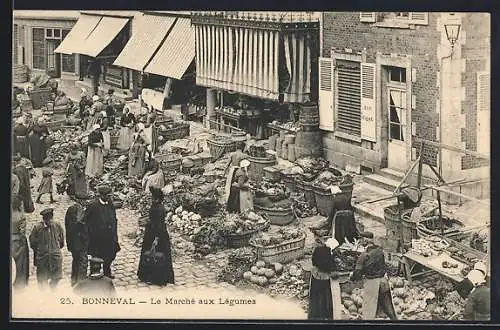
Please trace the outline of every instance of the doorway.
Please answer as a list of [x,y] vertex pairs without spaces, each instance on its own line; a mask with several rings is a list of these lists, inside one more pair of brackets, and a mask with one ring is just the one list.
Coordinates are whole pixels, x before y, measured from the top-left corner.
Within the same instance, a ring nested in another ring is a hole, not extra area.
[[407,156],[406,149],[408,136],[406,136],[407,118],[407,97],[406,90],[401,88],[389,86],[387,91],[388,107],[388,167],[394,169],[401,170],[405,170],[407,166]]
[[54,72],[55,78],[57,78],[61,76],[61,56],[59,53],[55,53],[54,51],[59,45],[61,41],[56,39],[47,39],[47,71],[50,72],[50,71]]

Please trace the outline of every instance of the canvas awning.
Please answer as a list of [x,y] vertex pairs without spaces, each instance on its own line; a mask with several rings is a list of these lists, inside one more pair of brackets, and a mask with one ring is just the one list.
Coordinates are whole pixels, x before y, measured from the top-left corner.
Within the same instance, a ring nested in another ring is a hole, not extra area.
[[73,54],[74,53],[86,55],[93,57],[98,56],[113,40],[121,31],[129,21],[129,18],[112,17],[92,15],[82,15],[68,35],[61,44],[55,51],[58,53]]
[[68,34],[60,44],[54,51],[56,53],[70,54],[79,53],[85,40],[92,32],[96,27],[101,20],[103,16],[87,15],[82,14],[76,23]]
[[145,67],[153,56],[155,52],[161,45],[170,29],[175,21],[175,17],[162,16],[158,15],[144,15],[138,19],[137,23],[134,27],[134,33],[122,51],[114,62],[113,65],[127,68],[138,71],[143,71]]
[[159,49],[150,62],[144,69],[145,72],[177,79],[182,79],[182,77],[195,57],[195,42],[194,29],[191,25],[190,19],[186,18],[177,18],[170,32]]

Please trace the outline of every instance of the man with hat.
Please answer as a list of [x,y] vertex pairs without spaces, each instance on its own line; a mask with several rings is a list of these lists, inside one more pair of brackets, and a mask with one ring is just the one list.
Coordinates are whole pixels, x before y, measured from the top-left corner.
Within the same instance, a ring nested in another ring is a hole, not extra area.
[[484,273],[481,270],[474,269],[467,275],[467,279],[473,284],[473,288],[466,300],[463,314],[463,318],[467,320],[489,321],[491,312],[490,307],[490,288],[486,286]]
[[34,264],[36,268],[37,281],[43,289],[48,284],[51,288],[55,288],[62,277],[62,255],[61,250],[64,246],[64,233],[62,225],[58,222],[52,221],[53,217],[53,209],[49,208],[43,210],[40,214],[43,220],[34,226],[29,238],[30,245],[34,252]]
[[368,320],[375,319],[378,309],[382,310],[392,321],[397,319],[392,299],[390,287],[387,276],[387,269],[384,252],[380,246],[374,244],[373,239],[374,235],[370,232],[361,232],[362,239],[362,243],[365,247],[365,251],[359,257],[354,271],[351,276],[351,280],[356,281],[364,278],[363,307],[363,319]]
[[79,203],[75,203],[68,208],[65,217],[66,241],[66,245],[68,250],[72,255],[71,280],[71,285],[75,285],[78,281],[87,278],[88,258],[87,252],[88,248],[88,233],[86,224],[83,221],[84,209]]
[[98,198],[89,205],[85,211],[84,221],[87,225],[89,242],[88,247],[88,252],[90,256],[103,258],[103,267],[104,275],[113,279],[114,277],[111,272],[111,264],[115,258],[118,251],[120,251],[120,247],[118,239],[116,211],[112,201],[111,194],[112,190],[109,186],[103,185],[98,188]]
[[116,291],[112,279],[104,275],[102,271],[102,265],[104,262],[102,258],[93,257],[89,260],[90,266],[90,274],[86,278],[79,281],[74,287],[74,292],[80,295],[91,294],[97,294],[107,296],[113,296]]
[[18,193],[22,200],[23,204],[23,208],[24,212],[28,213],[32,213],[34,210],[34,204],[32,199],[31,190],[31,182],[30,173],[26,166],[22,163],[22,159],[19,155],[13,156],[13,168],[12,173],[18,177],[19,183]]

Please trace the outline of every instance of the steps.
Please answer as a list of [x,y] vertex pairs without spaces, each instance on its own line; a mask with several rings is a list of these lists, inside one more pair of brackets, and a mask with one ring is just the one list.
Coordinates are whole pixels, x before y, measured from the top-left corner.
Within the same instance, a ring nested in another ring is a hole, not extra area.
[[392,173],[387,174],[383,172],[378,173],[369,175],[364,178],[364,181],[376,187],[387,190],[390,193],[396,189],[399,184],[401,179],[395,178],[397,171],[392,171]]

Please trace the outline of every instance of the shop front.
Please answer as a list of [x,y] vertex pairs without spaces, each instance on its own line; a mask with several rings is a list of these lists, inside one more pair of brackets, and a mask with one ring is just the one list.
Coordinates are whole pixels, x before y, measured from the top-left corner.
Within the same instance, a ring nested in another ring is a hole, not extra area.
[[207,127],[228,133],[235,131],[243,131],[258,139],[265,139],[274,132],[268,125],[278,127],[280,122],[297,122],[296,105],[317,100],[315,84],[317,70],[314,62],[318,55],[318,36],[319,24],[312,14],[297,15],[283,14],[279,12],[222,12],[203,12],[194,14],[191,20],[195,27],[196,45],[196,84],[207,88]]

